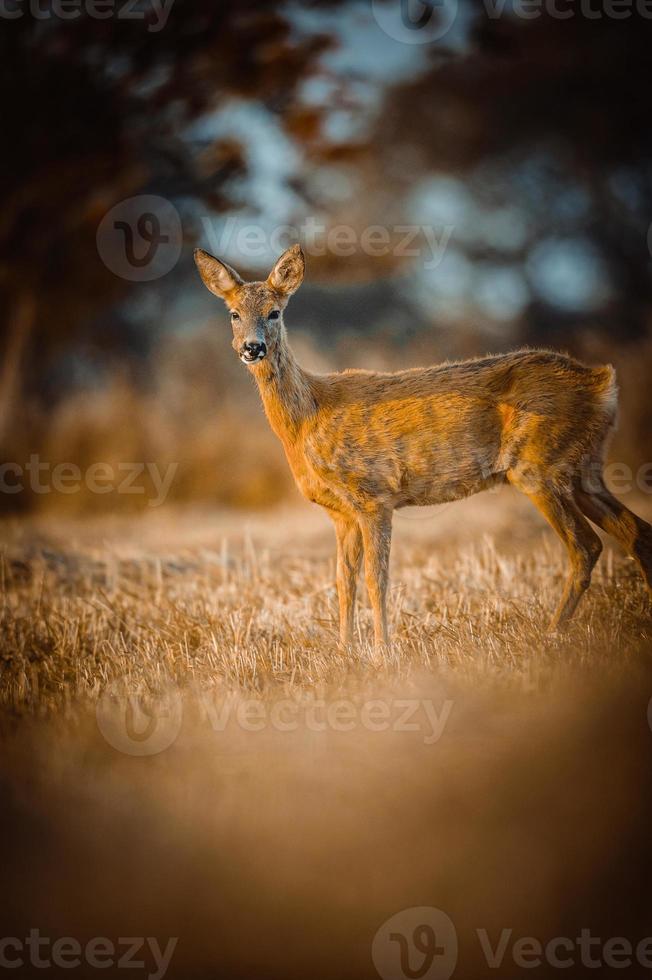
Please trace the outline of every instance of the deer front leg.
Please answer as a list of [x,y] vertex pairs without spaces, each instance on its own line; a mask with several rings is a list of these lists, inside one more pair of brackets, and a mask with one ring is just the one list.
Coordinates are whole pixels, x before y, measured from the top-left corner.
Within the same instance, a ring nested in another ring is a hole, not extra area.
[[383,510],[372,515],[365,515],[360,521],[364,549],[366,582],[374,617],[374,635],[376,649],[382,648],[388,640],[386,601],[388,582],[390,548],[391,544],[392,512]]
[[362,538],[359,526],[355,521],[331,511],[331,516],[335,525],[337,544],[337,586],[339,605],[340,631],[340,642],[345,645],[351,642],[353,638],[354,616],[354,609],[357,579],[360,567],[362,554]]

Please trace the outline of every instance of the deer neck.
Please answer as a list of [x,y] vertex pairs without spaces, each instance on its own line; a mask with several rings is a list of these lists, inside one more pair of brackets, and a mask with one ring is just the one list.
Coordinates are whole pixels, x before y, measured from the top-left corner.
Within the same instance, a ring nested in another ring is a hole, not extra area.
[[310,383],[310,376],[299,366],[289,345],[283,329],[279,343],[271,354],[252,369],[269,423],[276,434],[286,445],[295,441],[305,420],[315,412],[316,406],[314,395]]

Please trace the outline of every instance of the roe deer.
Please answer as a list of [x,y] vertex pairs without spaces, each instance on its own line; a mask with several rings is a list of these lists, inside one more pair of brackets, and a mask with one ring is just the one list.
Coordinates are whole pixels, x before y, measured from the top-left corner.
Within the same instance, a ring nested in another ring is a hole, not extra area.
[[299,366],[288,343],[282,315],[289,299],[303,281],[305,262],[299,244],[281,254],[266,282],[245,282],[231,267],[198,248],[194,256],[204,284],[230,308],[234,348],[255,378],[269,423],[281,441],[297,485],[304,496],[324,507],[334,522],[337,541],[337,579],[342,643],[352,640],[356,582],[363,551],[367,586],[373,609],[376,646],[387,643],[386,598],[393,509],[406,506],[434,504],[463,498],[499,483],[510,482],[534,502],[568,549],[571,570],[551,626],[556,626],[572,616],[602,549],[601,541],[586,518],[614,536],[639,565],[652,595],[652,527],[614,498],[603,481],[602,470],[606,441],[616,422],[617,392],[613,367],[588,367],[565,355],[545,350],[530,350],[390,373],[354,370],[324,375],[312,375]]

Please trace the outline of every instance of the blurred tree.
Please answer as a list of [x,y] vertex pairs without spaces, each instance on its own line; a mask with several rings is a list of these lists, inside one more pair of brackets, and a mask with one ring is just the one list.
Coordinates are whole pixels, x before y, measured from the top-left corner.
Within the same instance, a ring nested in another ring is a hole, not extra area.
[[[486,4],[476,5],[468,49],[453,60],[444,60],[433,47],[431,70],[393,90],[374,134],[379,182],[391,170],[395,191],[408,194],[420,177],[436,171],[458,175],[486,204],[497,189],[503,204],[524,208],[528,233],[518,250],[501,251],[500,242],[464,243],[469,258],[525,262],[538,242],[552,237],[581,236],[589,241],[609,279],[610,296],[591,319],[622,338],[633,337],[649,329],[652,306],[652,269],[648,235],[652,214],[652,131],[648,96],[652,88],[652,22],[635,7],[610,17],[607,5],[595,4],[590,17],[578,4],[557,5],[565,16],[552,16],[542,3],[537,17],[490,16]],[[527,339],[541,339],[556,321],[566,329],[587,316],[570,317],[538,298],[525,313]],[[524,179],[524,171],[534,160],[543,163],[534,179]],[[570,189],[581,206],[568,207]]]
[[[0,313],[3,337],[0,352],[0,440],[22,385],[37,387],[53,349],[73,338],[77,329],[124,291],[127,283],[111,273],[98,258],[95,239],[100,219],[116,202],[137,193],[153,193],[169,197],[196,196],[218,212],[229,205],[229,184],[245,167],[237,142],[226,140],[195,153],[182,137],[185,126],[232,95],[255,98],[282,119],[291,117],[293,93],[329,40],[324,35],[297,40],[277,0],[176,0],[164,28],[159,31],[155,4],[138,4],[144,19],[90,16],[82,3],[71,20],[56,16],[58,7],[41,1],[36,17],[31,6],[4,5],[18,14],[0,21],[0,70],[3,88],[0,233]],[[104,343],[117,343],[114,331],[103,334]]]

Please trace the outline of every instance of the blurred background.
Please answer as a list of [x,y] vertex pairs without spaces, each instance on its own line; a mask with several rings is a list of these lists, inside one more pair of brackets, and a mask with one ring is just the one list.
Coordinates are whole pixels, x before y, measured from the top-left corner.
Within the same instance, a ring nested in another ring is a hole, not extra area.
[[226,313],[199,283],[191,252],[199,244],[253,278],[265,277],[276,255],[298,239],[307,253],[307,280],[286,314],[292,342],[304,366],[317,370],[363,367],[391,369],[531,345],[546,345],[617,366],[621,389],[621,428],[612,452],[636,466],[652,452],[652,129],[650,122],[652,11],[644,4],[443,0],[321,0],[281,3],[270,0],[140,0],[138,4],[7,0],[0,21],[0,63],[3,80],[0,237],[0,452],[5,465],[0,507],[6,512],[56,506],[76,510],[144,507],[152,494],[66,493],[13,492],[18,473],[35,455],[44,466],[155,461],[175,469],[165,500],[263,507],[295,492],[280,447],[269,432],[252,382],[232,351]]

